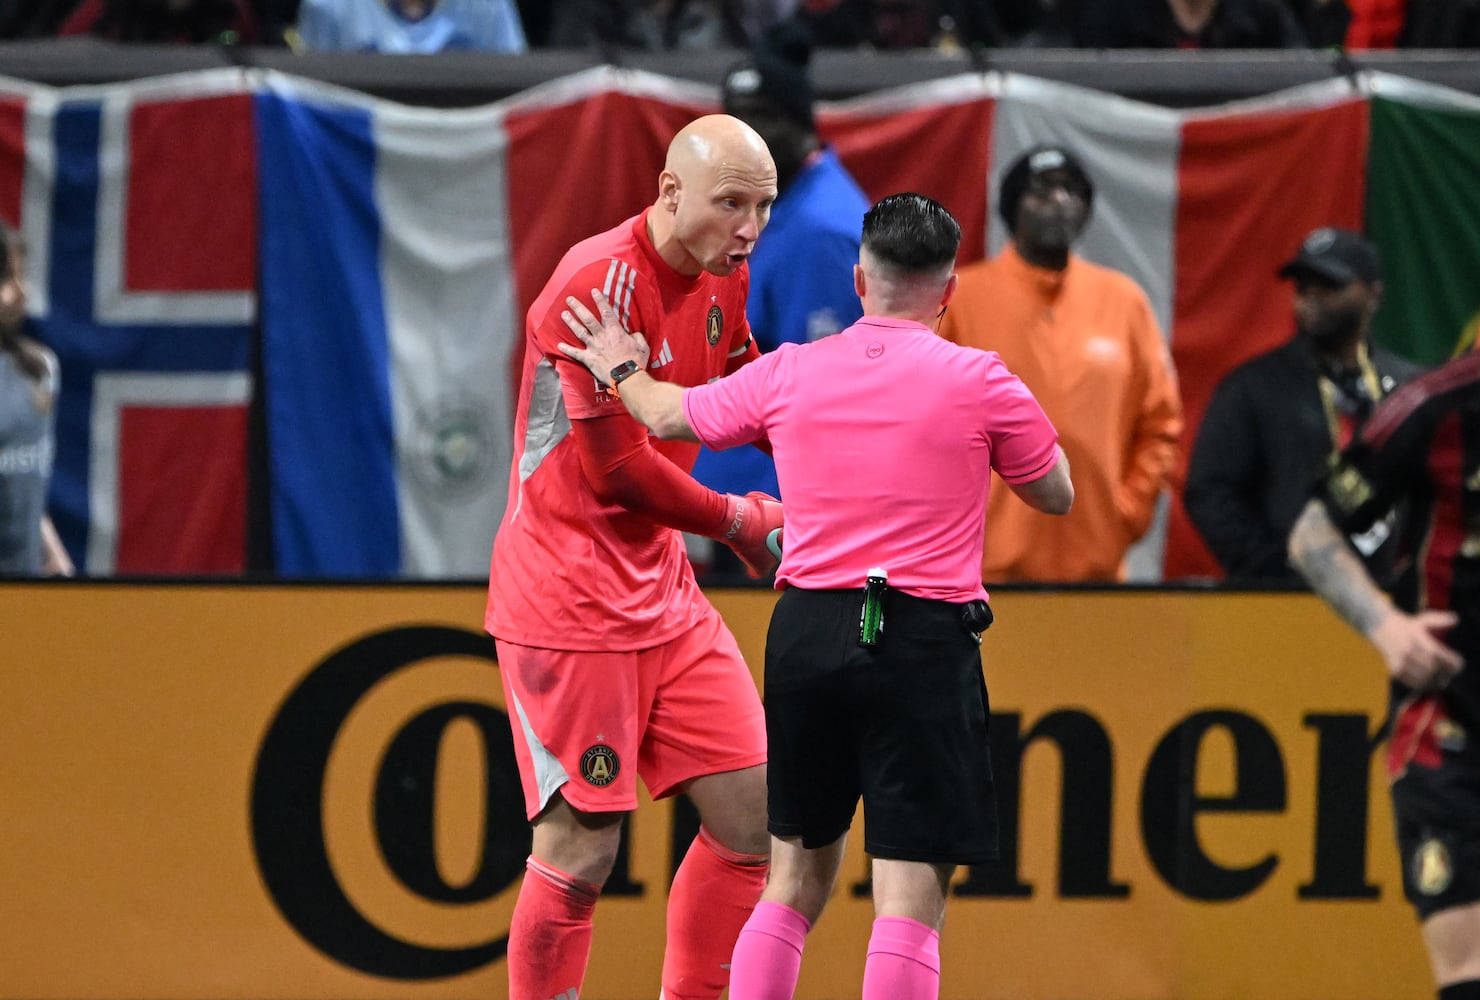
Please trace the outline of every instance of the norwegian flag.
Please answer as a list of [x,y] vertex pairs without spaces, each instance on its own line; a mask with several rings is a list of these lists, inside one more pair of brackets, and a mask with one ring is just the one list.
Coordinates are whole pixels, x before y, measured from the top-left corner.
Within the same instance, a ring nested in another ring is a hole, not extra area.
[[233,76],[193,81],[184,96],[166,81],[95,90],[0,92],[0,211],[19,221],[27,242],[33,332],[59,354],[63,371],[51,505],[54,522],[74,560],[90,574],[237,574],[245,568],[247,439],[251,348],[257,304],[257,192],[251,98]]

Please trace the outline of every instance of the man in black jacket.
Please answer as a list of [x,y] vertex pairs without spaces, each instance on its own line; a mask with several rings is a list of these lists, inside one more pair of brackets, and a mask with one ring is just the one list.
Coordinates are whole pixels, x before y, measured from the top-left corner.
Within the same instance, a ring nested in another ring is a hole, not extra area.
[[[1190,518],[1229,578],[1244,581],[1298,581],[1286,558],[1286,540],[1316,481],[1325,473],[1334,454],[1350,440],[1380,398],[1421,371],[1418,367],[1369,343],[1369,328],[1382,296],[1381,261],[1375,245],[1349,230],[1326,227],[1313,231],[1278,274],[1293,281],[1296,334],[1288,343],[1234,368],[1217,387],[1196,436],[1183,499]],[[1380,581],[1392,574],[1392,524],[1384,521],[1354,541]]]

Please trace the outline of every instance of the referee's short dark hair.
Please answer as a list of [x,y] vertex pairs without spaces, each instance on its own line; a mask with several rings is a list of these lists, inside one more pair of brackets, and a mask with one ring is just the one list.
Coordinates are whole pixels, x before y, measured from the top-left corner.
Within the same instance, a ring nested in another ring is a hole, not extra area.
[[885,196],[865,214],[862,233],[862,247],[879,261],[903,272],[924,274],[949,266],[955,259],[961,240],[960,224],[942,204],[926,196],[907,192]]

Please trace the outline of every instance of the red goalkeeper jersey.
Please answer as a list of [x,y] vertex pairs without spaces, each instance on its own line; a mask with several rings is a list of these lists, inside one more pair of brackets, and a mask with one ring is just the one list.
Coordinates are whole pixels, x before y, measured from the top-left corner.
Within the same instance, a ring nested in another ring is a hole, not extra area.
[[[630,331],[644,333],[650,345],[649,374],[687,387],[707,383],[754,353],[744,312],[749,279],[746,267],[725,278],[704,272],[694,278],[678,274],[662,259],[646,234],[647,211],[568,250],[527,314],[525,354],[519,395],[509,499],[493,548],[486,627],[495,637],[523,645],[562,649],[619,651],[652,647],[681,633],[696,621],[705,601],[693,577],[680,533],[643,516],[600,501],[585,478],[570,422],[593,418],[630,420],[621,401],[601,387],[584,368],[558,351],[558,342],[579,345],[560,316],[569,295],[591,306],[593,288],[603,291]],[[698,444],[649,439],[648,444],[686,473],[696,459]]]

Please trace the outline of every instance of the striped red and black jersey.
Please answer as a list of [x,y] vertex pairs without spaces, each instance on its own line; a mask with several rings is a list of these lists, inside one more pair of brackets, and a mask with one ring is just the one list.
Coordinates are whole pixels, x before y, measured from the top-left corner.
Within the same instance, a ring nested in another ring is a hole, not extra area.
[[1394,593],[1395,600],[1409,611],[1422,607],[1454,610],[1461,622],[1446,640],[1464,655],[1471,668],[1460,675],[1480,705],[1480,352],[1471,352],[1407,384],[1385,399],[1321,484],[1319,494],[1336,525],[1350,533],[1361,532],[1405,499],[1410,505],[1399,558],[1408,562],[1413,582],[1407,593]]

